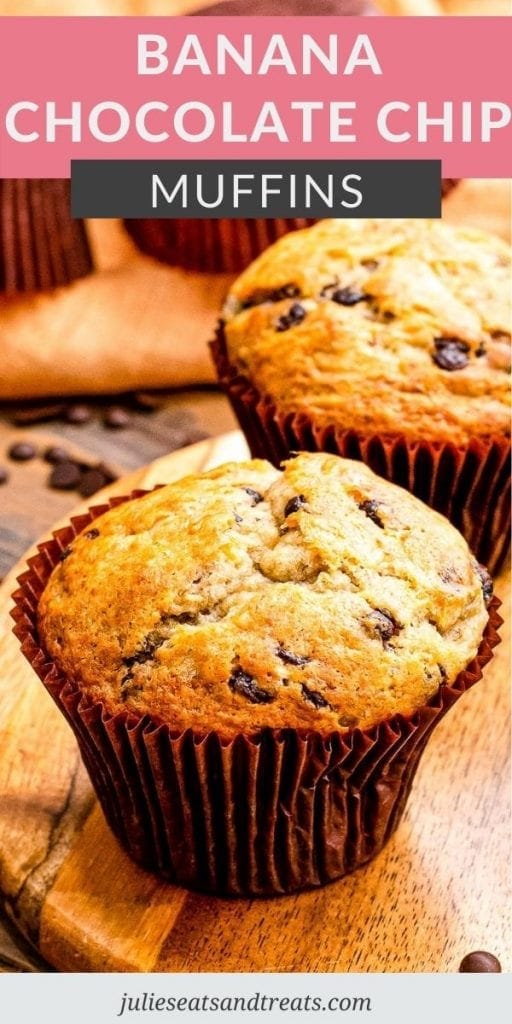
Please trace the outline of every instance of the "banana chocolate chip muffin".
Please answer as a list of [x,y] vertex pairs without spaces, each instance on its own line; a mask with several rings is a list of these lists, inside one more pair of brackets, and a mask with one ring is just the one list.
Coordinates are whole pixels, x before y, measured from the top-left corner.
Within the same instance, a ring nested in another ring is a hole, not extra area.
[[291,450],[305,448],[330,450],[367,461],[376,471],[416,493],[460,527],[480,560],[497,567],[508,545],[510,418],[510,253],[504,241],[479,231],[455,228],[438,220],[358,220],[326,221],[279,241],[262,255],[236,280],[228,297],[214,354],[220,375],[248,437],[253,454],[269,456],[277,464]]
[[274,894],[322,884],[357,868],[379,852],[399,822],[421,753],[433,727],[455,700],[479,678],[497,640],[495,607],[489,576],[477,566],[464,540],[446,520],[357,462],[321,453],[299,455],[280,470],[263,461],[227,465],[150,492],[94,509],[45,544],[20,581],[15,616],[23,650],[75,732],[88,770],[111,828],[134,859],[177,883],[225,894]]

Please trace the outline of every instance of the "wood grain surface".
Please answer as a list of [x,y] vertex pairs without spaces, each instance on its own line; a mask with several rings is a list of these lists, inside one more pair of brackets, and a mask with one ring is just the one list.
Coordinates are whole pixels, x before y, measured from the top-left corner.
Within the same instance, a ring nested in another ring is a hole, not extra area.
[[[402,824],[384,852],[368,867],[321,890],[273,899],[222,900],[170,886],[132,864],[113,838],[93,797],[71,731],[20,654],[10,630],[9,611],[17,568],[0,587],[0,887],[10,913],[52,966],[65,971],[205,971],[212,970],[319,971],[456,971],[462,955],[476,948],[489,949],[501,959],[504,971],[511,968],[507,909],[510,814],[508,781],[508,628],[483,681],[463,697],[436,730],[426,750]],[[236,432],[167,456],[113,486],[124,494],[134,485],[147,487],[245,454],[245,441]],[[500,578],[497,589],[508,617],[509,594],[507,577]]]

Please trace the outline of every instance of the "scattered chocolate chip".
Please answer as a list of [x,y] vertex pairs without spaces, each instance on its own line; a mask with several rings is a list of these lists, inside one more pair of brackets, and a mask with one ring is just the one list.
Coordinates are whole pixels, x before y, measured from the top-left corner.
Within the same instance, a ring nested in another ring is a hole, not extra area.
[[345,715],[338,718],[338,723],[344,728],[352,728],[357,726],[359,719],[355,716]]
[[57,417],[61,415],[65,407],[63,403],[57,404],[29,404],[13,411],[10,417],[12,422],[17,425],[24,425],[40,423]]
[[8,472],[4,467],[0,466],[0,486],[8,482],[9,476]]
[[379,504],[374,500],[366,500],[358,505],[359,509],[364,512],[367,517],[376,525],[380,528],[384,528],[384,524],[378,514]]
[[84,535],[86,539],[92,540],[100,536],[100,532],[97,528],[93,528],[89,530],[84,534]]
[[112,406],[106,410],[103,418],[103,422],[106,427],[110,429],[122,429],[126,427],[130,424],[131,419],[128,411],[120,406]]
[[300,303],[293,303],[287,312],[279,317],[276,323],[275,328],[277,332],[283,332],[296,325],[302,322],[306,316],[306,311]]
[[72,552],[72,547],[68,546],[61,551],[59,559],[61,562],[65,560],[70,556]]
[[328,702],[319,691],[312,690],[303,683],[301,688],[303,697],[311,703],[318,709],[321,708],[330,707]]
[[255,679],[240,668],[235,668],[228,681],[228,685],[232,691],[248,699],[251,703],[258,704],[264,704],[272,702],[275,698],[272,694],[258,687]]
[[88,405],[76,403],[67,407],[65,411],[65,420],[69,423],[78,425],[84,424],[90,421],[92,417],[92,412]]
[[352,306],[366,299],[367,297],[365,293],[357,289],[349,287],[344,287],[340,288],[336,288],[330,295],[331,300],[338,304],[345,306]]
[[27,461],[33,459],[36,455],[36,448],[30,442],[19,442],[12,444],[8,450],[8,456],[14,461]]
[[55,464],[70,461],[72,461],[68,451],[62,447],[52,446],[45,450],[43,457],[45,461],[51,464]]
[[135,392],[132,397],[134,406],[142,412],[153,412],[162,407],[165,401],[165,398],[162,394],[154,392]]
[[300,494],[293,497],[288,501],[286,505],[284,510],[284,514],[285,518],[294,513],[300,510],[303,506],[307,504],[307,500],[304,495]]
[[306,665],[311,659],[305,656],[300,656],[288,651],[280,646],[277,649],[277,656],[285,663],[300,667]]
[[391,638],[399,633],[402,627],[394,620],[390,613],[377,609],[369,614],[364,621],[366,626],[373,634],[377,634],[385,645]]
[[497,957],[490,953],[485,951],[476,951],[466,955],[461,962],[459,969],[459,973],[501,973],[501,965]]
[[85,498],[91,497],[99,490],[107,485],[112,480],[103,471],[100,467],[91,467],[81,473],[77,482],[78,491],[81,496]]
[[244,490],[252,500],[253,507],[264,500],[261,494],[255,490],[249,487],[245,487]]
[[477,571],[481,582],[484,601],[487,608],[493,596],[493,582],[491,577],[486,568],[480,565],[477,565]]
[[81,480],[81,471],[78,465],[70,461],[55,464],[52,470],[48,482],[50,487],[59,490],[73,490],[77,488]]
[[300,296],[300,289],[295,284],[289,283],[274,289],[261,289],[253,293],[241,303],[241,309],[246,309],[251,307],[269,302],[278,302],[288,298],[294,298]]
[[468,365],[469,361],[468,355],[469,351],[469,347],[466,342],[455,338],[434,338],[435,351],[432,355],[433,362],[443,370],[454,371],[462,369]]

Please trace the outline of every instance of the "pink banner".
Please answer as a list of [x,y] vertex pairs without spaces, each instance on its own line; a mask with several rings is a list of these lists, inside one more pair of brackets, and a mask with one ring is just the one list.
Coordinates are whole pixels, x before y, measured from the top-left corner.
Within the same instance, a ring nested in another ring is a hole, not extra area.
[[441,158],[444,177],[512,177],[512,129],[510,99],[507,89],[512,48],[511,18],[415,18],[5,18],[0,19],[0,177],[68,177],[71,158],[118,159],[411,159]]

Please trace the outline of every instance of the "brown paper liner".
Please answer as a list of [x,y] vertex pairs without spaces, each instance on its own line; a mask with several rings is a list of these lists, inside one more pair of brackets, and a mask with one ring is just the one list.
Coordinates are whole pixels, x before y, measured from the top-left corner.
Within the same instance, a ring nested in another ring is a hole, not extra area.
[[443,685],[428,704],[408,717],[399,715],[368,730],[325,736],[318,733],[268,729],[253,737],[242,734],[227,742],[213,732],[201,737],[188,730],[179,734],[148,716],[141,719],[128,712],[109,714],[102,703],[88,703],[73,680],[63,676],[40,644],[37,627],[37,604],[52,570],[75,536],[108,508],[147,492],[137,491],[127,498],[116,498],[76,518],[39,547],[19,581],[12,613],[21,649],[75,732],[83,760],[111,829],[134,860],[172,882],[218,894],[244,896],[280,894],[327,883],[363,865],[381,850],[400,820],[421,754],[433,728],[455,701],[481,678],[483,666],[491,659],[493,647],[499,642],[497,598],[491,603],[490,616],[477,656],[451,686]]
[[462,533],[478,561],[496,575],[504,563],[510,548],[511,504],[510,499],[510,439],[503,436],[474,438],[464,447],[441,441],[412,441],[401,435],[368,435],[334,426],[318,426],[304,413],[280,413],[269,396],[265,396],[229,362],[222,323],[211,349],[218,376],[246,437],[253,457],[267,458],[277,466],[294,451],[324,451],[365,462],[375,473],[405,488],[448,518]]
[[178,265],[187,269],[212,273],[218,272],[237,273],[250,263],[254,258],[280,237],[288,232],[309,226],[317,221],[310,219],[259,219],[133,219],[124,221],[126,229],[141,251],[167,264]]
[[83,220],[72,219],[70,211],[70,184],[69,180],[5,179],[0,182],[0,290],[9,298],[21,293],[45,290],[64,285],[89,273],[94,267]]

